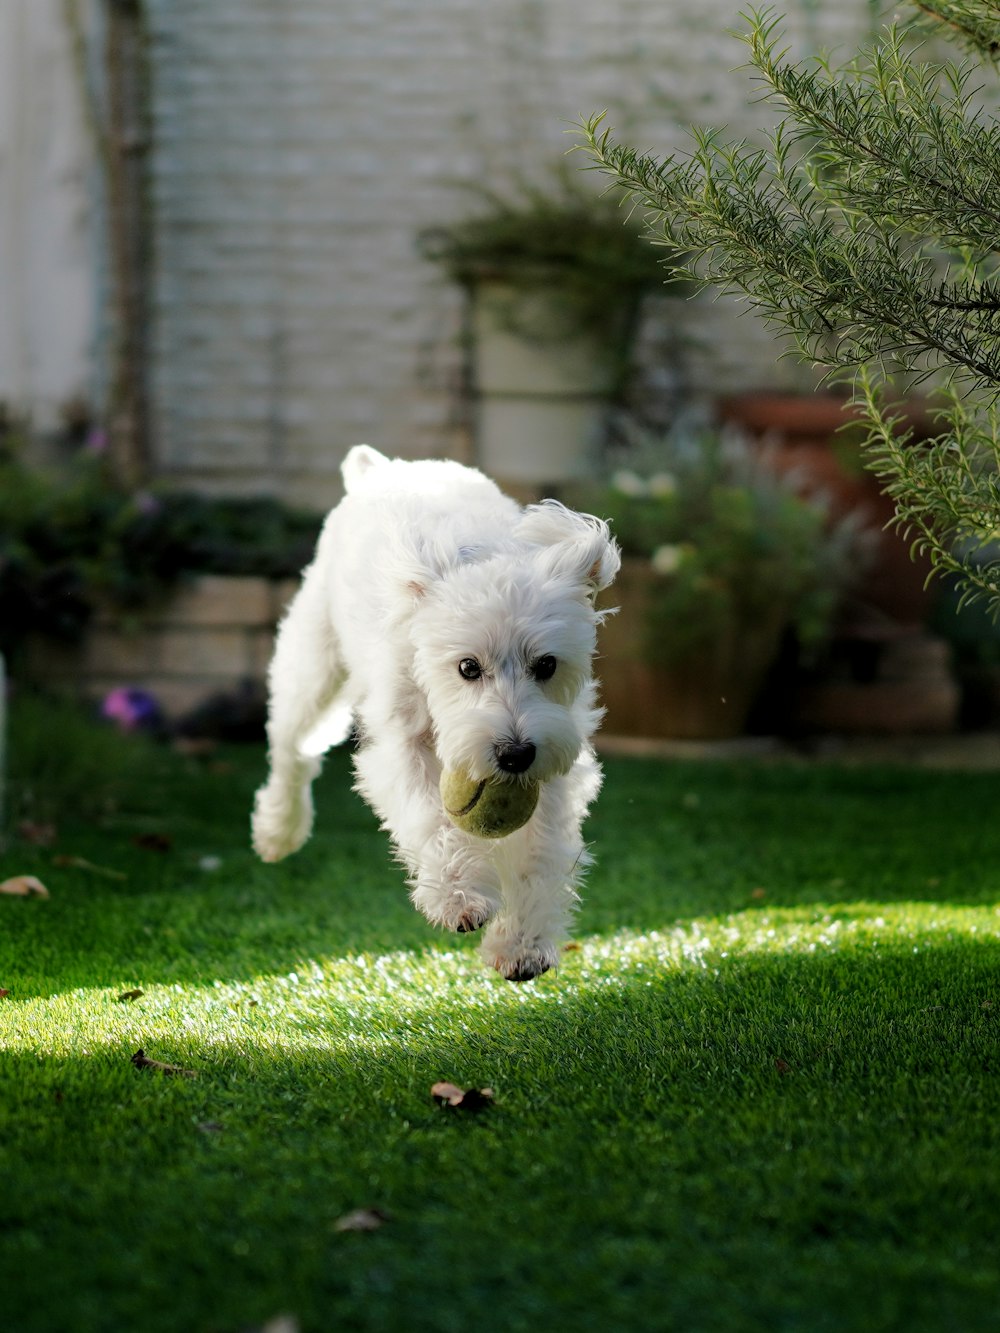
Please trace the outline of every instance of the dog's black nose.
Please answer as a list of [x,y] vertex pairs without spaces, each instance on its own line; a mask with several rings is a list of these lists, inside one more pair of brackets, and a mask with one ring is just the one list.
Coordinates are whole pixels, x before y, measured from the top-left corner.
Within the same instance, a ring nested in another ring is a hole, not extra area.
[[506,742],[497,744],[494,749],[498,767],[504,772],[518,774],[526,772],[533,763],[536,753],[536,747],[530,743],[522,743]]

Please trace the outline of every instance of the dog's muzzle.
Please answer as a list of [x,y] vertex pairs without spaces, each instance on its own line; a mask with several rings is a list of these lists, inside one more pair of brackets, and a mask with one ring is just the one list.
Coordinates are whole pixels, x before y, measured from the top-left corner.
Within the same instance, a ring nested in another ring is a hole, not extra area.
[[494,752],[498,768],[505,773],[516,774],[525,773],[532,765],[536,756],[536,748],[532,743],[506,742],[494,745]]

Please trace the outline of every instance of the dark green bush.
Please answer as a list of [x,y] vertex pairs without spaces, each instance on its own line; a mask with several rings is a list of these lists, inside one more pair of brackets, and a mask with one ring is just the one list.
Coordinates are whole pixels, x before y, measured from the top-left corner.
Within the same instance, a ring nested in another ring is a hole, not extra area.
[[318,515],[292,510],[272,498],[218,498],[160,489],[128,494],[109,481],[102,458],[81,453],[66,467],[49,474],[27,467],[11,448],[0,459],[0,651],[13,655],[29,631],[69,641],[79,636],[101,602],[132,614],[188,576],[200,573],[255,575],[276,579],[296,576],[311,557],[322,520]]

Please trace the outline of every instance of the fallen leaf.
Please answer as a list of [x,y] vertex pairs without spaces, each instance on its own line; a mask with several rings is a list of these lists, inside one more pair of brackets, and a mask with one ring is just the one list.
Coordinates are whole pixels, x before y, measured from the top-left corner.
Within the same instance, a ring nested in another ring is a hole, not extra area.
[[157,832],[146,832],[133,838],[133,844],[142,849],[164,853],[170,851],[172,847],[172,840],[169,834]]
[[751,893],[751,899],[758,901],[763,900],[766,896],[766,890],[762,887],[755,887]]
[[439,1102],[452,1108],[474,1111],[480,1110],[492,1103],[494,1096],[492,1088],[473,1088],[464,1090],[449,1082],[443,1081],[434,1084],[431,1089],[431,1096]]
[[19,837],[30,844],[40,846],[50,846],[56,839],[58,833],[54,824],[23,820],[17,825],[17,832]]
[[156,1061],[146,1056],[144,1050],[140,1048],[131,1058],[131,1062],[136,1068],[156,1070],[166,1075],[180,1075],[184,1077],[193,1078],[197,1077],[197,1072],[185,1069],[179,1066]]
[[178,736],[172,742],[172,748],[178,753],[187,757],[200,757],[213,754],[218,747],[218,743],[210,738]]
[[141,989],[137,988],[123,992],[117,996],[116,1002],[121,1003],[134,1001],[143,996],[145,992]]
[[562,952],[566,953],[571,952],[580,951],[581,947],[580,943],[575,941],[570,941],[562,946]]
[[0,988],[0,999],[9,997],[10,993],[9,989]]
[[791,1065],[783,1059],[779,1057],[774,1062],[776,1070],[781,1074],[786,1074],[791,1072]]
[[128,879],[125,873],[95,864],[80,856],[62,854],[54,857],[52,864],[59,868],[78,868],[103,877],[121,881]]
[[36,877],[29,875],[23,875],[10,878],[0,883],[0,894],[15,896],[29,896],[33,895],[44,898],[49,898],[49,893],[45,886]]
[[346,1214],[335,1221],[333,1229],[340,1232],[357,1231],[373,1231],[378,1229],[386,1222],[390,1220],[390,1215],[379,1208],[362,1208]]

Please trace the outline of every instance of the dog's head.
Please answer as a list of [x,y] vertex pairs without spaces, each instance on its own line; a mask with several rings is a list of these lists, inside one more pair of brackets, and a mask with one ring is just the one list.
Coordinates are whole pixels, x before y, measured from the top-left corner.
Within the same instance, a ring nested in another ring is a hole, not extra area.
[[545,780],[567,772],[601,719],[591,667],[601,613],[594,609],[594,596],[612,581],[621,563],[618,551],[604,522],[548,502],[527,508],[501,551],[468,550],[449,571],[413,590],[418,600],[412,620],[415,678],[429,709],[438,757],[446,769],[462,769],[477,778],[499,775]]

